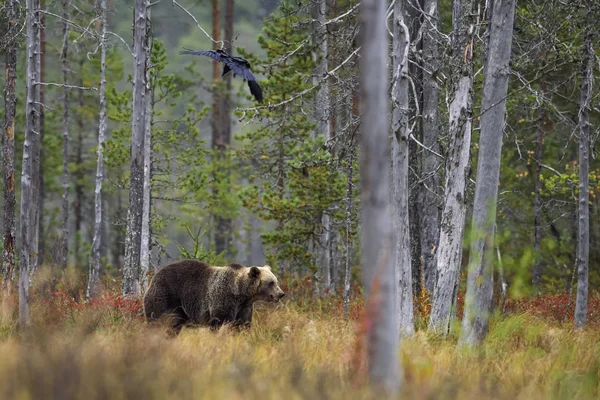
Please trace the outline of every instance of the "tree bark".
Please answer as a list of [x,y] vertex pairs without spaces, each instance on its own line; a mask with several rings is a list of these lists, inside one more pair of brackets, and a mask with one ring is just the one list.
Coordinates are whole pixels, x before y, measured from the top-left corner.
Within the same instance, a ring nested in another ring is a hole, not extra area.
[[[439,56],[438,43],[440,39],[438,24],[439,13],[438,8],[438,0],[425,0],[424,5],[425,18],[422,25],[423,35],[423,102],[422,119],[423,145],[439,154],[439,144],[438,140],[440,133],[439,102],[440,92],[436,77],[439,70]],[[429,293],[433,293],[436,281],[437,257],[439,238],[439,211],[440,161],[435,154],[425,149],[422,153],[421,184],[420,188],[421,220],[421,259],[423,263],[425,287]]]
[[21,178],[20,226],[21,246],[19,288],[19,319],[20,329],[26,332],[29,328],[29,274],[31,266],[31,238],[32,232],[31,225],[33,214],[33,210],[37,204],[32,198],[31,175],[33,162],[32,157],[32,148],[38,134],[35,130],[38,125],[39,107],[39,93],[36,89],[39,73],[37,60],[39,52],[39,0],[27,0],[26,5],[27,56],[26,77],[26,121]]
[[[43,85],[35,85],[35,100],[38,104],[36,108],[38,116],[35,120],[34,136],[31,145],[31,191],[32,207],[30,225],[31,234],[30,237],[30,279],[34,275],[39,263],[39,247],[41,230],[40,225],[42,221],[40,209],[41,205],[42,186],[41,169],[41,144],[43,139],[45,123],[44,95],[44,89]],[[35,58],[36,82],[42,82],[45,78],[45,57],[43,53],[45,49],[45,30],[43,26],[44,14],[38,13],[37,21],[38,25],[36,32],[36,38],[37,44]],[[36,0],[36,10],[40,10],[42,7],[40,0]]]
[[[231,85],[232,74],[230,73],[223,77],[226,85],[218,87],[224,91],[218,93],[218,98],[221,102],[217,117],[219,118],[220,122],[216,128],[219,138],[220,150],[219,158],[226,157],[226,152],[229,148],[231,144]],[[233,238],[232,219],[221,216],[217,216],[216,221],[217,225],[216,229],[215,244],[218,245],[217,252],[224,251],[229,252]],[[233,29],[234,7],[234,0],[225,0],[224,48],[228,54],[232,54],[233,50]],[[225,179],[229,179],[230,172],[228,171]],[[219,63],[214,62],[218,68]],[[220,30],[220,23],[218,27]]]
[[478,163],[472,225],[474,239],[470,247],[470,256],[465,305],[460,343],[471,345],[481,342],[487,336],[489,315],[491,309],[493,292],[494,241],[497,197],[501,158],[502,140],[505,125],[506,101],[510,71],[510,61],[514,18],[515,0],[494,0],[490,28],[487,59],[485,64]]
[[[346,174],[347,184],[347,197],[345,203],[345,210],[346,214],[345,225],[345,260],[344,283],[343,299],[344,307],[344,313],[347,319],[349,316],[350,293],[351,285],[351,269],[352,247],[352,219],[353,197],[354,158],[355,152],[353,147],[351,147],[349,153],[348,165]],[[352,141],[350,146],[353,146]]]
[[367,343],[369,376],[372,383],[393,395],[397,394],[399,387],[399,361],[397,356],[398,338],[395,310],[396,289],[393,253],[394,235],[391,223],[390,196],[389,186],[390,178],[390,156],[388,110],[388,73],[387,69],[388,47],[387,31],[384,23],[387,4],[384,0],[363,0],[361,4],[360,28],[361,36],[360,79],[362,120],[361,125],[361,145],[360,164],[362,209],[361,218],[362,265],[368,305],[373,323],[368,333]]
[[140,292],[140,261],[141,233],[143,206],[143,191],[144,143],[146,96],[145,74],[147,61],[146,57],[147,35],[147,0],[136,0],[134,11],[134,43],[133,86],[132,137],[131,152],[129,202],[125,243],[124,278],[122,294],[138,296]]
[[410,40],[408,28],[405,22],[406,18],[405,1],[397,0],[394,5],[393,46],[393,75],[392,98],[393,107],[392,120],[392,130],[393,134],[392,143],[392,196],[391,200],[392,216],[392,224],[395,236],[394,253],[396,296],[396,314],[397,330],[403,337],[414,333],[412,285],[411,249],[409,226],[409,185],[408,181],[409,141],[411,130],[409,123],[409,100],[408,59]]
[[100,86],[99,90],[100,106],[98,137],[97,160],[96,170],[95,189],[94,211],[95,218],[94,233],[91,252],[89,270],[87,293],[87,298],[95,298],[98,294],[99,288],[100,266],[102,239],[102,230],[103,216],[102,197],[103,175],[104,170],[103,149],[105,138],[107,122],[106,101],[106,48],[107,0],[100,0],[100,20],[101,24],[100,45],[100,54],[101,58],[100,71]]
[[12,282],[14,278],[15,258],[15,207],[16,203],[14,170],[15,164],[14,159],[15,137],[16,94],[15,90],[17,75],[17,0],[7,0],[7,8],[9,28],[7,35],[9,39],[6,48],[6,79],[4,95],[5,106],[4,123],[3,149],[4,183],[3,187],[4,201],[4,224],[2,269],[3,277],[3,288],[6,294],[10,296],[12,289]]
[[469,173],[469,159],[471,139],[471,123],[473,100],[473,66],[472,53],[474,24],[473,17],[473,0],[455,0],[453,6],[453,32],[452,36],[453,46],[451,85],[451,97],[449,111],[449,145],[447,153],[444,202],[440,225],[440,235],[437,256],[437,280],[432,299],[432,308],[429,328],[446,335],[449,327],[455,289],[458,283],[462,254],[462,246],[466,209],[465,191]]
[[65,86],[63,89],[63,163],[63,173],[62,214],[62,235],[60,245],[61,267],[64,271],[67,267],[68,255],[68,247],[69,233],[68,226],[69,204],[69,90],[66,86],[69,82],[68,47],[68,34],[69,30],[67,21],[69,20],[69,0],[62,0],[63,16],[63,35],[61,55],[62,65],[63,83]]
[[[152,135],[151,128],[152,130],[153,94],[151,83],[150,67],[147,63],[146,74],[146,98],[144,150],[143,203],[142,228],[141,235],[141,253],[140,257],[141,265],[141,280],[142,292],[146,291],[149,281],[148,273],[150,266],[151,238],[150,219],[151,215],[152,171]],[[148,46],[147,51],[147,59],[150,59],[152,46]],[[150,25],[150,15],[148,22]],[[151,11],[148,11],[149,16]]]
[[[327,32],[325,24],[326,20],[326,0],[316,0],[313,5],[313,38],[316,52],[317,62],[314,72],[314,83],[318,86],[315,98],[315,117],[317,126],[316,131],[317,136],[322,135],[327,142],[330,138],[330,126],[328,117],[329,101],[329,90],[328,79],[324,79],[328,71],[328,47]],[[322,233],[320,239],[320,245],[321,259],[319,263],[321,284],[320,294],[328,294],[331,288],[331,267],[332,261],[330,252],[331,242],[331,237],[330,216],[326,211],[321,215]]]
[[[213,162],[213,177],[216,185],[218,163],[222,160],[222,156],[226,146],[224,142],[223,131],[221,123],[222,119],[229,116],[224,116],[221,109],[223,96],[221,82],[221,66],[219,62],[213,60],[213,84],[214,88],[213,95],[213,102],[211,126],[212,136]],[[214,216],[215,224],[215,252],[219,254],[229,249],[230,245],[230,240],[231,222],[223,218],[219,211],[216,211]],[[217,42],[212,44],[215,50],[220,48],[219,43],[221,35],[221,17],[220,0],[212,0],[212,37]],[[219,195],[215,185],[213,189],[214,196]]]
[[577,265],[578,277],[574,324],[576,329],[582,329],[587,321],[588,297],[588,275],[589,253],[589,143],[590,112],[592,92],[594,53],[592,46],[593,41],[592,26],[592,14],[588,8],[582,58],[582,71],[581,94],[579,117],[580,138],[579,143],[579,183],[578,216],[577,255]]
[[[546,111],[545,106],[542,106],[536,137],[536,141],[535,160],[536,158],[535,175],[534,202],[534,249],[536,253],[537,260],[533,270],[532,285],[535,291],[539,294],[542,274],[541,251],[542,227],[542,211],[541,192],[543,184],[541,179],[543,155],[543,144],[545,133],[544,125],[546,121]],[[544,76],[541,77],[540,84],[543,97],[546,85]]]
[[[75,163],[77,166],[75,173],[75,182],[74,189],[75,193],[74,210],[74,247],[75,265],[80,267],[83,262],[80,259],[81,235],[81,229],[83,217],[82,214],[82,206],[84,199],[84,195],[83,182],[84,178],[83,161],[83,140],[84,124],[82,115],[80,110],[76,115],[77,131],[76,152]],[[84,98],[83,91],[78,91],[78,107],[81,111],[84,106]],[[80,86],[83,86],[83,79],[81,75],[83,72],[83,59],[80,60],[79,67],[79,71],[80,77],[78,82]]]

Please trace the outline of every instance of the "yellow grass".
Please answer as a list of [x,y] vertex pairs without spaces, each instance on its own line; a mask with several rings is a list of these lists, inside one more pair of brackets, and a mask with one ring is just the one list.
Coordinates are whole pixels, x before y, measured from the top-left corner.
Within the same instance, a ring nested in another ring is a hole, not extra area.
[[[225,328],[214,334],[204,328],[184,329],[179,337],[172,339],[136,320],[115,319],[110,310],[83,311],[73,314],[59,323],[48,323],[48,312],[40,302],[32,305],[33,329],[31,337],[22,338],[17,334],[14,307],[6,305],[0,319],[0,399],[221,399],[362,399],[379,398],[354,376],[352,362],[357,325],[341,317],[318,315],[302,310],[293,301],[274,307],[258,307],[252,330],[237,332]],[[454,339],[446,340],[421,332],[403,341],[400,351],[403,369],[402,399],[600,399],[600,331],[589,329],[579,333],[526,315],[514,315],[492,323],[489,339],[478,349],[458,349]]]

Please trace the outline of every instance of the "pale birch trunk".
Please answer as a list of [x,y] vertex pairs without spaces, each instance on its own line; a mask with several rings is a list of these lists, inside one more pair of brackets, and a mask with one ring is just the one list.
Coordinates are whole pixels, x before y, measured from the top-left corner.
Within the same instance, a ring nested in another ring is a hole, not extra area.
[[588,298],[588,280],[589,246],[590,235],[589,230],[589,145],[590,112],[592,93],[594,54],[592,46],[592,21],[590,9],[588,10],[587,23],[584,40],[582,59],[582,72],[581,95],[579,114],[579,126],[580,130],[579,147],[579,181],[578,214],[577,261],[578,280],[574,322],[576,330],[583,328],[587,320]]
[[63,129],[62,133],[63,137],[63,169],[62,184],[63,188],[62,199],[62,234],[59,253],[61,254],[61,267],[64,271],[67,267],[68,253],[68,245],[69,235],[68,226],[69,204],[69,109],[69,89],[65,86],[69,84],[68,45],[69,42],[68,37],[69,4],[69,0],[62,0],[63,16],[63,35],[61,55],[63,80],[64,87],[63,90]]
[[133,87],[132,136],[131,151],[129,202],[125,243],[124,276],[122,294],[138,296],[140,292],[140,257],[143,202],[144,135],[145,129],[146,92],[145,77],[146,66],[147,26],[147,0],[136,0],[134,11]]
[[96,170],[94,207],[95,221],[90,261],[87,294],[87,298],[92,298],[98,295],[99,287],[100,265],[102,238],[102,225],[103,221],[102,212],[102,192],[104,167],[103,158],[103,148],[105,139],[107,122],[106,103],[106,78],[105,74],[106,66],[106,33],[107,29],[106,24],[107,0],[100,0],[100,20],[101,24],[100,47],[101,62],[100,67],[100,87],[99,91],[100,105],[97,157],[97,166]]
[[362,265],[364,276],[364,284],[368,306],[371,310],[373,323],[368,333],[367,343],[369,376],[372,383],[394,395],[398,392],[400,376],[397,352],[398,338],[395,310],[396,289],[393,253],[394,237],[391,221],[390,198],[390,155],[388,109],[388,73],[387,69],[388,41],[385,23],[385,11],[388,3],[383,0],[363,0],[361,4],[360,28],[361,36],[360,79],[361,101],[361,145],[360,164],[362,209],[361,218]]
[[396,312],[397,331],[402,337],[414,333],[411,256],[409,225],[409,186],[408,182],[409,140],[411,132],[409,122],[409,93],[408,70],[408,57],[410,41],[409,32],[405,21],[406,17],[405,0],[396,0],[394,7],[393,44],[393,74],[392,97],[393,110],[392,117],[392,175],[392,196],[391,200],[392,218],[392,223],[395,239],[393,249],[395,270]]
[[27,58],[26,75],[26,120],[21,179],[20,226],[21,246],[19,286],[19,323],[22,330],[29,330],[29,274],[31,266],[31,237],[32,231],[31,227],[33,212],[36,203],[32,198],[31,178],[32,164],[31,148],[37,134],[35,130],[38,123],[39,105],[36,89],[38,79],[37,60],[39,52],[39,0],[27,0],[26,5]]
[[447,153],[444,202],[440,225],[440,234],[437,258],[437,279],[432,299],[432,308],[429,328],[446,335],[449,327],[454,299],[455,289],[458,283],[461,264],[466,205],[465,193],[469,170],[469,160],[471,140],[471,123],[473,100],[473,79],[472,40],[474,28],[473,17],[473,0],[455,0],[453,7],[453,51],[451,85],[451,97],[449,111],[449,145]]
[[[318,58],[314,73],[315,83],[318,86],[315,98],[315,117],[317,125],[316,132],[318,136],[322,135],[326,141],[330,139],[330,126],[328,118],[329,100],[329,90],[328,79],[324,79],[328,71],[328,43],[327,32],[325,24],[326,20],[326,0],[316,0],[313,6],[313,37],[317,51],[316,57]],[[330,222],[330,216],[325,210],[321,217],[321,222],[323,231],[320,238],[320,249],[321,254],[319,267],[320,273],[321,287],[320,294],[327,294],[331,288],[331,266],[332,262],[330,249],[331,245]]]
[[[438,43],[440,39],[438,24],[439,13],[438,8],[438,0],[425,0],[424,5],[425,18],[422,25],[423,35],[423,102],[422,119],[423,145],[439,154],[439,144],[440,126],[439,109],[440,91],[436,77],[439,70],[439,56]],[[441,162],[433,152],[425,150],[422,154],[422,159],[420,195],[421,213],[422,217],[420,223],[421,259],[423,263],[425,286],[429,293],[433,293],[436,281],[437,257],[439,238],[439,196],[440,176],[439,167]]]
[[3,167],[4,181],[3,190],[4,194],[3,247],[2,261],[3,287],[7,294],[11,294],[14,276],[15,260],[15,209],[16,203],[14,170],[15,164],[14,160],[15,140],[16,91],[15,91],[17,75],[16,67],[17,63],[17,0],[9,0],[6,5],[9,28],[7,34],[10,40],[6,47],[6,58],[5,73],[6,79],[4,97],[5,105],[3,147]]
[[[40,203],[40,165],[41,143],[43,124],[43,111],[41,95],[43,86],[35,83],[34,88],[35,109],[37,114],[34,122],[33,133],[30,144],[30,152],[31,168],[30,172],[31,190],[30,202],[31,200],[29,235],[29,244],[30,248],[29,255],[30,260],[29,273],[30,284],[38,265],[40,225],[40,211],[39,207]],[[35,38],[36,44],[34,56],[34,64],[35,82],[41,82],[43,78],[42,70],[41,45],[41,33],[42,29],[41,20],[42,17],[38,10],[42,9],[40,0],[35,0],[33,5],[36,12],[36,21]]]
[[512,32],[514,20],[515,0],[494,0],[491,20],[487,59],[485,64],[478,162],[472,226],[474,236],[470,248],[470,256],[465,305],[460,343],[471,345],[481,342],[487,334],[493,294],[494,248],[496,209],[501,158],[502,140],[505,125],[506,101],[510,71],[510,61],[512,42]]
[[[149,282],[148,272],[150,268],[151,238],[150,220],[151,214],[151,198],[152,184],[151,186],[152,173],[151,169],[152,165],[152,146],[151,148],[153,99],[149,63],[147,63],[146,73],[145,77],[146,81],[146,101],[144,139],[144,159],[143,192],[143,206],[140,255],[141,273],[141,289],[143,294],[146,290]],[[147,47],[147,59],[150,59],[151,51],[151,46]]]

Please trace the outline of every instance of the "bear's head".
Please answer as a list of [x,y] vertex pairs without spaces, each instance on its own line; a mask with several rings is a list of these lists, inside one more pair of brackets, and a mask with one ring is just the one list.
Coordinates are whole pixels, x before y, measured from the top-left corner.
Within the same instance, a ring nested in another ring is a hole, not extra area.
[[271,270],[270,266],[266,265],[262,267],[252,266],[249,270],[249,276],[252,280],[256,289],[254,296],[256,300],[270,301],[274,302],[279,300],[284,297],[285,294],[279,286],[278,281],[276,277]]

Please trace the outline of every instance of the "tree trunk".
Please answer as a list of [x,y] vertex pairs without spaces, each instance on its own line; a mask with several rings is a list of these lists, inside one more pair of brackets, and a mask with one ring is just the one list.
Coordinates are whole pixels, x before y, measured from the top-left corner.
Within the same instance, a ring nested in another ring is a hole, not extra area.
[[390,197],[389,185],[390,179],[390,158],[388,110],[388,73],[387,69],[388,47],[387,31],[384,23],[385,19],[386,0],[362,0],[361,5],[361,35],[360,80],[362,117],[361,126],[361,160],[360,164],[362,209],[361,220],[362,263],[367,303],[373,323],[368,333],[367,343],[369,375],[372,383],[393,395],[397,394],[399,387],[399,361],[397,356],[398,338],[395,310],[396,289],[393,253],[394,237],[391,222]]
[[[535,291],[539,294],[542,274],[541,251],[542,227],[542,211],[541,192],[543,184],[541,179],[543,155],[543,144],[545,133],[544,125],[546,121],[546,111],[545,106],[542,106],[536,137],[536,141],[535,160],[536,158],[535,175],[534,204],[534,249],[536,253],[537,260],[533,270],[532,285]],[[544,76],[541,77],[540,84],[542,98],[544,95],[546,85]]]
[[510,70],[510,61],[514,18],[515,0],[494,0],[490,29],[487,59],[485,64],[478,163],[472,225],[474,239],[470,247],[470,256],[465,305],[460,342],[471,345],[481,342],[487,334],[489,315],[492,304],[493,289],[494,239],[499,175],[500,171],[502,140],[505,125],[506,99]]
[[581,95],[579,114],[580,137],[579,144],[579,184],[578,217],[577,256],[577,265],[578,277],[576,302],[574,322],[576,330],[583,328],[587,320],[588,298],[588,275],[589,253],[589,135],[590,123],[589,119],[591,104],[593,74],[594,52],[592,46],[593,41],[591,12],[588,10],[582,57],[582,72]]
[[100,20],[101,24],[100,47],[101,56],[100,73],[100,87],[99,91],[100,105],[97,157],[95,188],[95,199],[94,203],[95,217],[94,233],[91,252],[90,261],[87,294],[87,298],[95,298],[98,294],[99,288],[100,266],[102,239],[102,230],[103,216],[102,197],[103,175],[104,170],[103,149],[105,138],[107,122],[106,101],[106,48],[107,0],[100,0]]
[[409,224],[409,186],[408,182],[409,140],[411,132],[409,122],[409,96],[408,59],[410,40],[408,28],[406,24],[406,13],[404,1],[398,0],[394,4],[393,47],[393,75],[392,98],[393,107],[392,122],[392,130],[393,134],[392,143],[392,196],[391,201],[393,228],[395,236],[394,253],[396,296],[397,330],[403,337],[414,333],[412,286],[411,251]]
[[14,276],[15,260],[15,208],[16,202],[14,172],[15,125],[16,103],[16,94],[15,90],[17,75],[16,69],[17,63],[17,0],[10,0],[6,4],[7,8],[9,28],[7,35],[10,41],[6,44],[6,79],[4,97],[5,103],[3,149],[4,183],[3,187],[4,195],[4,240],[2,264],[3,280],[3,288],[10,296]]
[[[144,137],[144,155],[143,210],[142,221],[141,244],[141,253],[140,257],[141,265],[141,278],[142,292],[144,293],[148,286],[148,273],[150,266],[151,238],[150,219],[151,215],[152,169],[152,146],[151,142],[152,138],[152,117],[154,97],[151,82],[150,67],[147,63],[146,74],[146,103]],[[147,59],[150,59],[152,45],[147,47]],[[150,11],[148,11],[149,16],[148,23],[150,25]]]
[[[83,163],[83,141],[84,123],[81,111],[76,114],[78,133],[77,131],[76,152],[75,164],[78,166],[75,173],[75,184],[74,219],[74,247],[75,265],[78,267],[82,266],[82,260],[80,260],[81,231],[82,221],[82,206],[84,199],[84,195],[83,182],[84,178]],[[82,110],[84,106],[84,98],[83,91],[78,91],[78,109]],[[83,74],[83,59],[81,59],[79,67],[79,71],[80,77],[78,82],[80,86],[83,86],[83,79],[80,74]]]
[[349,316],[350,291],[351,287],[351,269],[352,247],[352,219],[353,197],[354,156],[355,154],[353,141],[351,140],[349,152],[350,152],[346,174],[347,184],[347,195],[345,207],[346,214],[345,225],[345,260],[344,283],[343,299],[344,307],[344,313],[347,319]]
[[[35,85],[35,99],[38,116],[35,120],[35,133],[32,138],[31,147],[31,195],[32,207],[30,225],[31,234],[30,237],[30,268],[29,272],[31,280],[39,264],[39,246],[41,230],[40,201],[42,192],[41,165],[41,144],[43,139],[45,122],[45,110],[43,105],[44,99],[44,89],[43,85]],[[36,82],[42,82],[45,78],[45,56],[42,54],[45,49],[45,30],[43,26],[44,14],[38,13],[37,21],[38,25],[36,32],[36,39],[37,43],[35,59]],[[36,9],[40,10],[42,7],[40,0],[36,0]]]
[[32,167],[32,148],[38,134],[35,130],[38,125],[39,107],[39,93],[36,89],[39,75],[37,60],[39,52],[39,0],[27,0],[26,5],[27,56],[26,77],[26,121],[21,180],[20,226],[21,246],[19,288],[19,320],[20,328],[25,331],[29,329],[29,275],[31,264],[31,236],[32,232],[31,225],[33,214],[33,210],[37,204],[32,197],[31,177]]
[[[213,195],[218,197],[218,190],[216,186],[218,164],[222,159],[223,153],[226,147],[223,136],[222,118],[227,117],[223,115],[221,108],[222,103],[221,70],[221,65],[218,61],[213,61],[213,102],[211,126],[212,136],[213,162],[213,179],[215,183],[213,190]],[[228,220],[222,217],[219,210],[215,210],[214,218],[215,222],[215,252],[219,254],[229,249],[230,245],[230,237],[231,223],[227,226]],[[216,42],[220,42],[221,32],[221,19],[220,0],[212,0],[212,37]],[[219,43],[213,43],[213,49],[219,49]]]
[[[313,37],[317,59],[317,63],[314,72],[314,83],[318,86],[315,98],[315,105],[316,133],[318,136],[322,135],[327,142],[330,138],[330,126],[328,118],[329,100],[329,90],[328,79],[324,79],[328,71],[328,47],[327,32],[325,24],[326,20],[326,0],[316,0],[313,5]],[[332,263],[330,251],[331,242],[330,225],[330,216],[325,210],[321,217],[321,222],[323,231],[319,240],[320,244],[319,249],[321,253],[321,259],[319,263],[321,284],[320,294],[327,294],[331,288],[331,265]]]
[[[224,77],[225,85],[220,87],[224,90],[218,94],[221,104],[218,113],[220,121],[217,131],[220,138],[219,142],[221,146],[221,157],[226,156],[225,151],[228,150],[231,144],[231,117],[230,113],[231,107],[231,85],[232,74],[230,73]],[[229,252],[233,238],[232,232],[232,219],[221,216],[217,216],[217,221],[216,240],[219,244],[219,250]],[[233,51],[233,29],[234,7],[234,0],[225,0],[225,7],[224,44],[224,50],[231,55]],[[225,179],[229,179],[230,172],[226,171],[227,174]],[[229,168],[229,162],[226,167]]]
[[[419,196],[418,183],[421,179],[416,141],[408,140],[408,164],[414,167],[408,173],[409,203],[409,211],[408,230],[410,234],[410,248],[412,275],[413,293],[421,294],[425,288],[424,266],[421,259],[421,234],[420,223],[422,218],[423,210],[419,202]],[[411,78],[414,90],[409,90],[409,120],[414,120],[414,127],[410,132],[422,142],[422,93],[423,89],[422,82],[423,73],[422,69],[417,63],[414,55],[422,53],[422,40],[419,40],[421,28],[422,10],[423,0],[409,0],[405,6],[405,23],[408,28],[408,35],[417,39],[412,45],[415,49],[409,54],[415,62],[408,62],[408,74]]]
[[[64,271],[67,267],[68,255],[68,247],[69,233],[68,226],[69,204],[69,110],[69,89],[65,86],[63,89],[63,171],[62,217],[62,234],[59,253],[61,256],[61,267]],[[68,34],[69,30],[67,21],[69,20],[69,0],[62,0],[63,16],[63,37],[61,54],[62,64],[63,84],[67,86],[69,82],[68,47]]]
[[437,256],[437,280],[432,299],[432,308],[429,328],[446,335],[449,327],[455,289],[457,285],[460,271],[466,208],[465,190],[469,172],[469,160],[471,136],[471,124],[473,96],[473,77],[472,42],[474,26],[473,19],[473,0],[455,0],[453,6],[453,32],[452,36],[453,46],[451,85],[451,97],[449,111],[449,145],[447,153],[444,202],[440,225],[440,235]]
[[125,248],[123,295],[131,295],[138,296],[140,292],[139,276],[140,267],[141,228],[142,224],[143,202],[144,133],[145,129],[146,94],[145,75],[147,61],[146,57],[147,35],[147,0],[136,0],[134,11],[134,45],[133,86],[132,134],[131,151],[129,200]]
[[[425,18],[422,25],[423,33],[423,101],[422,119],[423,145],[439,154],[439,144],[438,140],[440,133],[439,102],[440,92],[436,77],[439,69],[439,56],[438,43],[440,39],[438,24],[439,13],[438,8],[438,0],[425,0],[424,5]],[[439,194],[440,178],[439,167],[440,161],[435,154],[430,151],[424,150],[422,154],[421,184],[420,188],[421,220],[421,259],[423,264],[425,285],[428,292],[433,293],[436,280],[437,259],[436,255],[439,241]]]

